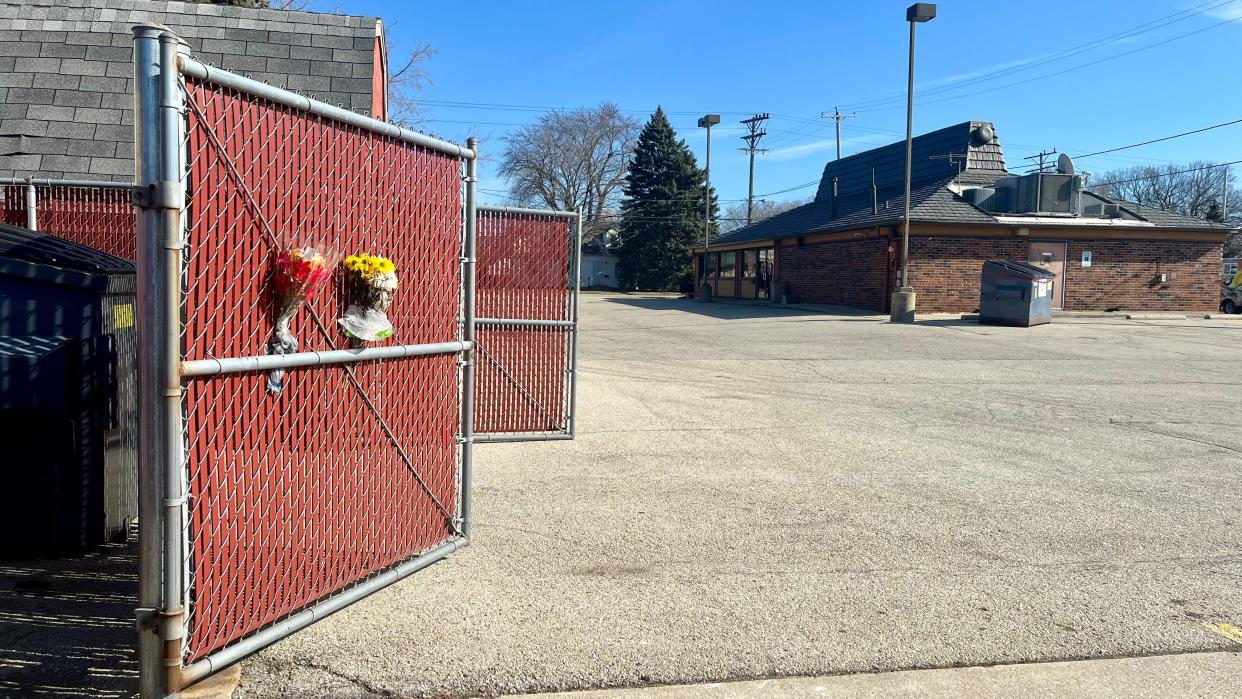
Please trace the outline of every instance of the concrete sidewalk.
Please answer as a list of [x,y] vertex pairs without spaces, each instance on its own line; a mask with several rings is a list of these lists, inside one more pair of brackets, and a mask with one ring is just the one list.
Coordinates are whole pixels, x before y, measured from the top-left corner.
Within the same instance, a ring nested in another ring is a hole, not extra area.
[[839,676],[775,679],[744,682],[601,690],[524,696],[533,699],[772,699],[821,696],[838,698],[903,697],[936,697],[974,699],[1100,697],[1160,698],[1223,697],[1237,694],[1242,673],[1242,653],[1199,653],[1152,657],[891,672]]

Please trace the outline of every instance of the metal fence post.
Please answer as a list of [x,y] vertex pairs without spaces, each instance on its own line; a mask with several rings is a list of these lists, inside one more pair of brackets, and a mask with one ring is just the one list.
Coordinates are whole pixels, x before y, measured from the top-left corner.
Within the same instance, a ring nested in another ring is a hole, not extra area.
[[[161,577],[163,553],[162,501],[163,487],[160,468],[164,430],[161,407],[161,384],[164,374],[164,353],[156,351],[138,352],[137,400],[138,420],[138,465],[139,607],[137,611],[139,635],[138,650],[140,697],[150,699],[164,696],[163,652],[157,615],[161,602]],[[135,98],[135,182],[139,196],[156,187],[160,177],[160,144],[158,123],[159,85],[159,36],[163,30],[156,25],[134,26]],[[138,347],[157,348],[163,340],[159,330],[167,323],[163,301],[161,232],[159,226],[160,210],[146,206],[140,196],[135,198],[137,287],[136,292]]]
[[185,632],[185,590],[184,586],[186,498],[185,453],[182,416],[181,335],[182,258],[184,241],[181,212],[184,207],[184,156],[185,106],[178,63],[181,41],[176,35],[166,31],[160,35],[159,117],[160,180],[152,198],[161,211],[160,223],[163,253],[163,287],[164,324],[158,346],[163,355],[162,407],[165,432],[163,439],[164,515],[163,519],[165,551],[161,617],[161,637],[164,643],[165,689],[170,695],[179,692],[182,686],[183,644]]
[[576,409],[578,374],[578,368],[577,364],[578,352],[579,298],[580,292],[582,236],[583,232],[582,212],[579,208],[578,213],[575,239],[572,260],[571,316],[572,323],[570,339],[571,346],[569,361],[570,382],[568,412],[568,432],[571,439],[576,438]]
[[37,193],[33,176],[26,176],[26,218],[27,222],[26,227],[31,230],[38,231],[37,212]]
[[462,456],[461,461],[461,533],[466,536],[470,536],[472,523],[472,500],[475,370],[478,353],[474,345],[476,338],[476,314],[475,310],[476,276],[477,204],[476,198],[478,141],[471,137],[466,144],[471,153],[466,163],[465,230],[463,248],[463,341],[470,343],[470,348],[464,355],[461,419]]

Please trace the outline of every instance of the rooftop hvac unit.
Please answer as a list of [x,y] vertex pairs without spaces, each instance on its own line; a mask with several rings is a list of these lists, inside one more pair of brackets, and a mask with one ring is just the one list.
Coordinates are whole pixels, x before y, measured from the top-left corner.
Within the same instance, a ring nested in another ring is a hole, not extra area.
[[1084,216],[1104,218],[1117,218],[1120,214],[1120,209],[1118,204],[1104,203],[1085,205],[1082,212]]
[[[1022,214],[1066,214],[1073,215],[1079,213],[1082,179],[1079,175],[1047,172],[1038,172],[1019,177],[1012,177],[997,182],[998,193],[1002,189],[1008,193],[1008,205],[1004,210],[1009,213]],[[994,211],[1002,210],[994,206]]]
[[994,200],[997,190],[993,188],[982,187],[963,190],[963,197],[971,204],[985,211],[994,211],[993,206]]

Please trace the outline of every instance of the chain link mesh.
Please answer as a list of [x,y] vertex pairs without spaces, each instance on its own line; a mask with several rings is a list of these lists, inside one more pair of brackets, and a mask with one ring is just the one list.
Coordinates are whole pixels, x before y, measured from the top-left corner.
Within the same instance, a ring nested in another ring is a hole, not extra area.
[[[73,186],[35,182],[37,229],[49,235],[91,247],[133,261],[136,253],[135,218],[128,188]],[[0,185],[0,220],[7,224],[25,227],[27,223],[27,184],[13,185]]]
[[[456,536],[455,521],[458,514],[460,374],[456,355],[445,355],[288,370],[282,393],[270,394],[260,372],[187,379],[184,406],[189,494],[189,623],[185,660],[189,663]],[[187,80],[187,245],[184,264],[183,345],[186,360],[261,355],[273,329],[272,258],[279,251],[313,242],[346,254],[364,252],[392,258],[401,281],[389,314],[396,331],[384,344],[417,344],[460,340],[462,164],[458,158],[295,110],[209,83]],[[334,323],[348,302],[341,272],[293,319],[293,330],[303,351],[350,347]]]
[[[476,306],[479,319],[571,321],[571,264],[576,241],[575,218],[479,209],[477,229],[477,261]],[[477,354],[475,430],[479,433],[564,433],[568,431],[569,351],[570,329],[566,327],[535,327],[480,324],[476,332]]]

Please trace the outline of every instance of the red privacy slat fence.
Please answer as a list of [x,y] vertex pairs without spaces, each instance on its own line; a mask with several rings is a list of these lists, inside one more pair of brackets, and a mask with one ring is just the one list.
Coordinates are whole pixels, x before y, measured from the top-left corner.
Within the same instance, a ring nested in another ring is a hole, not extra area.
[[35,180],[29,185],[22,183],[0,183],[0,219],[6,224],[29,227],[28,202],[33,187],[35,229],[46,234],[88,246],[130,260],[135,258],[135,242],[134,217],[129,186],[123,183],[73,184]]
[[[376,572],[455,537],[459,409],[458,364],[451,354],[289,370],[281,393],[272,395],[261,372],[195,378],[186,382],[184,403],[189,494],[190,596],[186,660],[190,663]],[[270,262],[279,252],[313,243],[340,254],[381,254],[395,261],[401,283],[389,315],[396,332],[380,344],[428,344],[461,339],[461,160],[397,139],[305,114],[264,99],[190,79],[187,83],[187,191],[183,344],[186,360],[264,355],[274,318]],[[335,321],[346,304],[341,272],[296,317],[292,328],[302,351],[349,347]]]
[[[576,214],[476,207],[477,157],[474,142],[463,148],[197,63],[174,36],[155,26],[135,27],[136,237],[138,337],[139,484],[139,659],[142,696],[170,694],[459,549],[471,534],[471,483],[474,441],[572,437],[579,220]],[[357,280],[338,267],[291,317],[282,299],[283,265],[302,249],[329,261],[348,255],[383,255],[395,264],[398,283],[386,312],[393,331],[364,343],[337,321],[360,311]],[[477,436],[476,421],[492,432]]]
[[479,207],[477,230],[477,357],[475,431],[503,441],[503,434],[553,437],[572,435],[573,369],[571,365],[575,341],[579,227],[576,213],[544,212],[496,207]]

